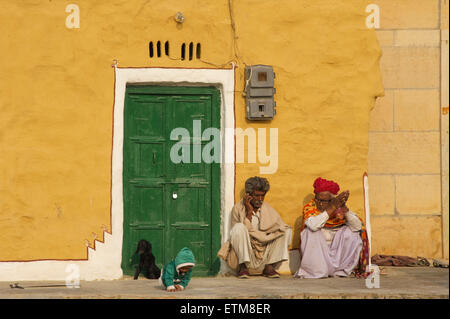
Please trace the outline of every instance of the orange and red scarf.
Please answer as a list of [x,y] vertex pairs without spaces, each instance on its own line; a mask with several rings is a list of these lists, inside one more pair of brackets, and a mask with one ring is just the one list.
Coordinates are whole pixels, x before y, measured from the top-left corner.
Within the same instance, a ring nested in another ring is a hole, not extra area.
[[[360,234],[363,244],[360,255],[358,264],[354,270],[355,276],[358,278],[366,278],[370,273],[365,271],[368,264],[370,256],[369,255],[369,245],[368,238],[365,226],[361,219],[362,218],[357,217],[361,220],[362,226],[360,232]],[[306,204],[303,210],[303,218],[300,232],[304,230],[306,220],[311,217],[316,216],[323,213],[317,209],[316,204],[314,198],[308,203]],[[338,227],[344,225],[346,221],[336,218],[334,218],[327,221],[324,226],[326,228],[333,228]],[[301,243],[300,242],[299,249],[300,251]]]
[[[311,217],[316,216],[322,213],[322,212],[317,209],[316,204],[314,199],[313,199],[308,203],[306,204],[303,210],[303,220],[302,224],[301,231],[304,229],[306,220]],[[332,228],[336,227],[341,226],[345,224],[345,220],[337,219],[339,218],[333,218],[335,219],[330,219],[325,223],[324,227],[328,228]]]

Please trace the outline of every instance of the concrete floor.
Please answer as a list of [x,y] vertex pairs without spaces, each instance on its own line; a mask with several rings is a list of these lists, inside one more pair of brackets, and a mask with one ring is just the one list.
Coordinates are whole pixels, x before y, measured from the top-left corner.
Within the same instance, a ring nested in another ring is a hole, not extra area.
[[193,298],[200,299],[237,299],[255,298],[259,299],[270,298],[318,299],[322,298],[353,299],[381,299],[392,298],[449,299],[449,269],[428,267],[381,267],[383,273],[380,277],[380,288],[367,289],[364,279],[348,278],[302,279],[295,279],[290,276],[282,276],[278,279],[271,279],[259,276],[253,276],[248,279],[238,279],[234,277],[211,277],[193,278],[185,291],[173,293],[169,293],[159,287],[158,280],[149,280],[142,277],[135,281],[130,277],[112,281],[80,281],[80,288],[52,287],[43,288],[29,287],[53,284],[65,285],[65,282],[18,282],[24,289],[10,289],[10,282],[0,282],[0,299],[61,299],[65,298],[98,299],[132,299],[152,299],[157,298],[170,299],[174,298],[189,299]]

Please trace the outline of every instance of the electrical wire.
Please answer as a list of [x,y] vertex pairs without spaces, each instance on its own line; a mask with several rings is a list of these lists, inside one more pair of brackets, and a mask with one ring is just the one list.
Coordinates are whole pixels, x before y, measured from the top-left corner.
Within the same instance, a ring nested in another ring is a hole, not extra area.
[[[218,68],[222,68],[230,64],[233,64],[233,70],[235,67],[235,63],[236,65],[240,62],[246,66],[248,65],[242,60],[240,53],[237,41],[238,37],[237,35],[235,22],[233,12],[233,7],[232,0],[228,0],[228,6],[230,18],[230,22],[232,34],[233,58],[225,63],[221,64],[214,63],[200,58],[196,59],[204,63]],[[176,61],[184,61],[185,59],[173,57],[167,54],[165,55],[170,59]],[[117,67],[117,60],[113,60],[113,66]],[[249,79],[246,81],[245,86],[246,88],[251,75],[251,73]],[[244,89],[245,92],[245,87]]]
[[234,51],[234,56],[237,60],[238,61],[242,62],[245,66],[247,66],[241,57],[237,41],[238,38],[236,30],[236,26],[234,18],[232,0],[228,0],[228,4],[232,33],[232,39]]

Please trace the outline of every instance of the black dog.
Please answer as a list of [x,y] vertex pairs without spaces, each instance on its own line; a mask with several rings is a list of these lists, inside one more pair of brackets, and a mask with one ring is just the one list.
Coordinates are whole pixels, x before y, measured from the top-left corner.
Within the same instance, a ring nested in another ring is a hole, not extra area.
[[134,276],[134,280],[136,280],[143,268],[144,269],[145,277],[148,279],[158,279],[160,276],[160,269],[156,266],[155,262],[155,258],[152,252],[152,244],[143,239],[138,242],[136,253],[139,253],[140,260],[139,265]]

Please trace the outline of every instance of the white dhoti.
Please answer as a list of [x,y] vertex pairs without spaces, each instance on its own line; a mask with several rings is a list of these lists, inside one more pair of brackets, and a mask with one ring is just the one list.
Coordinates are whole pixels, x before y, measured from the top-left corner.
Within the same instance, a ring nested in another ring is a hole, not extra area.
[[328,244],[323,232],[319,230],[314,232],[307,227],[301,232],[301,246],[302,258],[299,270],[295,273],[294,277],[311,278],[321,278],[331,276],[348,276],[358,264],[361,249],[363,244],[359,231],[352,231],[346,224],[338,229],[333,237],[332,241]]
[[233,248],[236,253],[239,264],[245,263],[249,271],[254,270],[254,272],[262,272],[264,266],[268,264],[272,264],[276,270],[280,266],[282,261],[288,260],[289,256],[288,247],[291,241],[292,234],[292,230],[288,227],[283,235],[267,243],[262,259],[257,258],[251,244],[250,237],[247,227],[242,223],[236,223],[232,228],[230,232],[230,241]]

